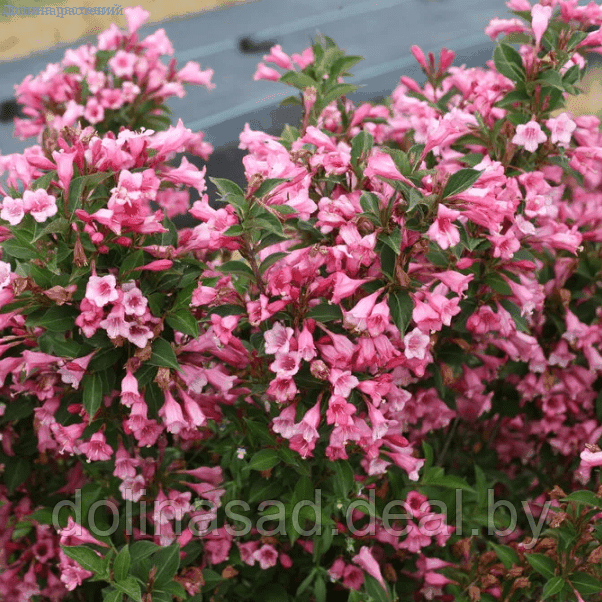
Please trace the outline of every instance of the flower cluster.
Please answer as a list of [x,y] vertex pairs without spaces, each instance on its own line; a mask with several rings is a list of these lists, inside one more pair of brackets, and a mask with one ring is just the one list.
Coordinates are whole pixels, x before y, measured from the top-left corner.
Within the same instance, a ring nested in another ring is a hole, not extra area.
[[[122,127],[138,130],[142,127],[157,130],[165,129],[170,124],[169,109],[164,102],[174,96],[181,98],[185,95],[184,84],[200,85],[212,90],[213,69],[202,70],[197,62],[190,61],[178,71],[174,58],[165,66],[160,57],[174,55],[174,49],[164,30],[160,29],[140,41],[137,32],[151,14],[139,7],[123,9],[128,31],[123,33],[115,24],[99,35],[97,45],[88,44],[75,49],[68,49],[60,63],[49,64],[45,71],[34,77],[30,75],[15,87],[17,100],[23,107],[25,119],[15,119],[15,134],[24,139],[41,135],[46,128],[56,131],[79,124],[84,127],[92,124],[100,135],[112,130],[116,135]],[[207,160],[213,149],[200,131],[187,143],[186,150]]]

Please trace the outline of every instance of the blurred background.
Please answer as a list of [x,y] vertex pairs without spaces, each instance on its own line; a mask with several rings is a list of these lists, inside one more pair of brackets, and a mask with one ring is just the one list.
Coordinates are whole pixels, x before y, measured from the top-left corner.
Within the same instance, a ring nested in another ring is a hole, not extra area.
[[[247,121],[252,128],[278,135],[286,122],[295,123],[299,117],[298,107],[279,107],[279,102],[292,93],[289,87],[273,82],[254,82],[252,78],[257,64],[272,44],[279,43],[288,54],[302,52],[317,34],[326,34],[348,53],[366,58],[353,69],[355,76],[351,81],[363,86],[352,97],[359,102],[386,96],[395,88],[401,75],[407,75],[422,83],[423,77],[409,50],[414,43],[436,54],[443,45],[456,53],[455,65],[479,66],[491,59],[493,44],[482,31],[493,17],[511,17],[503,0],[143,0],[140,4],[151,13],[150,21],[139,31],[141,38],[163,26],[175,49],[175,57],[181,67],[189,60],[198,61],[203,69],[213,68],[216,87],[211,91],[191,85],[183,99],[173,98],[168,102],[174,114],[194,131],[203,130],[216,149],[210,160],[209,176],[232,178],[240,183],[244,180],[241,161],[244,152],[238,149],[238,135]],[[124,7],[104,0],[0,0],[0,154],[20,152],[32,141],[23,142],[13,137],[14,86],[28,75],[42,71],[49,62],[60,62],[66,47],[96,41],[94,36],[114,22],[125,29],[124,16],[68,15],[7,16],[13,8],[42,6],[69,7]],[[570,110],[576,113],[598,113],[602,104],[601,72],[597,67],[590,70],[582,87],[588,92],[571,103]]]

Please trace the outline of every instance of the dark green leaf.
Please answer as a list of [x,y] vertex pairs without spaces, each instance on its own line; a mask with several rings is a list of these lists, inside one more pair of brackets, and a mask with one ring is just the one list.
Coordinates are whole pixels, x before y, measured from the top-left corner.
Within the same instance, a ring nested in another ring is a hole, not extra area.
[[338,83],[333,86],[324,94],[320,100],[321,102],[321,106],[326,106],[335,100],[342,96],[350,94],[356,91],[360,86],[350,84],[342,83]]
[[509,296],[512,295],[512,290],[505,280],[499,273],[495,272],[491,272],[485,276],[485,283],[491,288],[495,291],[500,294]]
[[4,472],[2,476],[2,480],[11,494],[28,478],[31,473],[32,467],[30,461],[22,457],[15,457],[6,462],[5,465]]
[[495,50],[494,49],[493,57],[496,70],[503,75],[516,82],[524,81],[525,75],[525,71],[522,62],[521,54],[511,46],[501,42]]
[[563,588],[565,584],[565,580],[560,576],[556,576],[549,580],[547,582],[544,586],[541,599],[544,600],[555,594],[559,593]]
[[402,237],[400,229],[394,229],[391,233],[387,234],[379,234],[378,240],[382,242],[388,246],[397,255],[399,255],[401,251]]
[[244,197],[244,193],[242,189],[235,183],[229,180],[221,178],[215,178],[211,177],[210,179],[216,187],[222,196],[224,197],[230,194],[238,196]]
[[275,449],[265,449],[259,451],[254,454],[249,464],[250,468],[258,471],[262,471],[270,469],[280,462],[280,459]]
[[131,558],[128,546],[126,544],[120,551],[117,555],[113,563],[113,576],[115,581],[121,581],[125,580],[128,575],[131,562]]
[[602,508],[602,499],[596,496],[593,492],[586,490],[582,490],[573,492],[566,497],[560,501],[567,502],[575,502],[588,505],[593,507]]
[[575,589],[582,595],[592,595],[602,593],[602,582],[599,580],[585,573],[579,572],[569,576],[568,579]]
[[38,223],[36,227],[36,232],[31,242],[34,243],[44,236],[48,234],[62,234],[63,236],[68,232],[69,228],[69,223],[64,217],[60,217],[51,221],[45,225],[39,224],[39,232],[38,229]]
[[323,575],[318,575],[315,580],[314,585],[313,594],[314,592],[314,597],[316,602],[326,602],[326,586]]
[[369,192],[363,192],[360,199],[360,204],[364,212],[374,214],[378,219],[380,224],[380,203],[379,198],[376,194]]
[[174,543],[154,554],[152,558],[153,565],[157,566],[157,571],[155,577],[155,584],[159,587],[170,582],[177,572],[180,562],[180,547],[178,543]]
[[388,303],[392,318],[399,330],[402,338],[405,333],[409,323],[412,318],[413,308],[413,302],[409,293],[404,290],[399,290],[389,293],[388,299]]
[[245,262],[238,260],[233,260],[224,263],[218,267],[220,271],[226,274],[236,274],[248,277],[252,279],[255,277],[252,269]]
[[458,194],[464,191],[473,185],[478,179],[482,172],[470,168],[466,168],[458,171],[451,175],[444,189],[442,198],[448,198]]
[[48,190],[51,182],[53,180],[58,182],[58,175],[56,170],[52,170],[41,177],[37,179],[32,183],[31,187],[33,190],[40,189]]
[[362,130],[352,139],[351,159],[354,164],[357,164],[360,159],[366,158],[373,146],[374,142],[373,136],[369,132]]
[[149,361],[149,363],[156,366],[167,367],[176,370],[180,370],[176,355],[169,342],[162,338],[158,338],[153,345],[153,352]]
[[548,580],[554,578],[556,566],[552,559],[542,554],[532,553],[530,554],[526,554],[525,557],[533,569],[537,572],[542,575]]
[[180,309],[175,312],[168,315],[166,319],[167,324],[175,330],[193,337],[196,338],[199,336],[198,320],[189,311],[184,309]]
[[114,587],[118,590],[127,595],[136,602],[141,602],[142,599],[141,594],[141,589],[139,583],[133,576],[129,576],[124,579],[115,583],[114,582]]
[[340,306],[336,304],[322,303],[310,309],[306,316],[306,317],[311,318],[324,323],[336,320],[342,320],[343,316]]
[[508,546],[490,543],[497,555],[504,565],[506,569],[510,569],[514,565],[519,563],[519,557],[515,550]]
[[102,381],[98,373],[85,375],[82,381],[83,397],[83,405],[89,416],[91,421],[101,406],[103,393],[102,386]]
[[254,197],[261,198],[269,193],[275,188],[281,184],[287,181],[285,178],[271,178],[263,181],[259,187],[254,193]]
[[63,552],[69,557],[77,562],[84,569],[92,572],[97,575],[105,572],[105,566],[104,559],[91,549],[83,545],[79,545],[77,546],[62,546]]
[[297,88],[301,90],[310,87],[318,88],[317,83],[312,77],[303,72],[289,71],[282,75],[279,81]]
[[133,543],[130,547],[130,551],[131,561],[134,563],[139,561],[150,556],[154,553],[159,549],[158,545],[150,541],[141,540]]
[[288,255],[288,253],[284,252],[277,252],[272,254],[265,258],[259,267],[260,274],[262,274],[270,267],[279,261],[279,260]]
[[143,266],[145,263],[144,255],[144,251],[139,249],[133,252],[129,253],[125,259],[121,263],[119,272],[120,276],[124,276],[136,268]]
[[387,591],[385,591],[377,580],[369,574],[365,573],[365,585],[366,591],[371,598],[375,602],[391,602],[391,599]]
[[537,82],[540,82],[558,89],[564,92],[564,88],[563,80],[561,76],[557,71],[551,69],[540,73]]

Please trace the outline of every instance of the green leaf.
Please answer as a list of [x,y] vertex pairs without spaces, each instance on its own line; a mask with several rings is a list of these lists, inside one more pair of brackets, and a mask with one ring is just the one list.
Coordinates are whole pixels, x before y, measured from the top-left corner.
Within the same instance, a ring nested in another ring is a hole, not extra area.
[[504,295],[512,295],[512,290],[508,284],[499,273],[495,272],[491,272],[485,276],[485,283],[491,288],[498,293]]
[[58,174],[56,170],[52,170],[41,177],[37,179],[32,183],[31,188],[34,190],[41,189],[48,190],[49,187],[52,180],[58,181]]
[[366,573],[364,573],[365,579],[365,587],[366,591],[371,598],[375,602],[391,602],[391,599],[387,591],[383,589],[379,582],[373,577]]
[[336,304],[322,303],[313,307],[312,307],[306,315],[307,318],[311,318],[324,323],[336,320],[343,320],[343,315],[340,306]]
[[172,582],[162,586],[162,591],[171,596],[170,602],[172,602],[174,596],[183,600],[187,598],[187,594],[185,589],[180,583],[176,581],[172,581]]
[[453,475],[445,475],[439,474],[439,467],[433,467],[424,477],[422,483],[426,485],[432,485],[452,489],[459,489],[471,492],[476,493],[474,489],[469,485],[464,478]]
[[85,375],[82,381],[83,397],[82,401],[91,421],[94,417],[101,406],[103,393],[102,380],[98,373]]
[[503,75],[516,82],[524,81],[525,77],[525,71],[522,62],[521,54],[511,46],[504,43],[500,43],[493,52],[493,58],[496,70]]
[[566,497],[560,501],[567,502],[575,502],[591,506],[593,507],[602,508],[602,499],[598,498],[593,492],[586,490],[582,490],[573,492]]
[[582,595],[592,595],[602,593],[602,582],[599,580],[585,573],[579,572],[569,576],[568,579],[576,590]]
[[123,598],[123,593],[113,588],[103,590],[103,602],[122,602]]
[[92,572],[96,575],[103,574],[105,570],[105,566],[104,559],[91,549],[83,545],[76,546],[62,546],[63,552],[69,557],[77,562],[84,569]]
[[318,569],[314,568],[310,573],[301,583],[298,588],[296,592],[297,599],[302,593],[308,589]]
[[38,258],[38,251],[30,245],[12,238],[7,240],[2,243],[3,257],[7,255],[16,259],[20,259],[28,261]]
[[141,540],[133,543],[130,547],[130,551],[131,561],[134,563],[144,559],[150,556],[154,553],[159,549],[158,545],[150,541]]
[[34,326],[42,327],[51,332],[57,332],[64,333],[73,330],[78,311],[76,309],[66,305],[62,306],[52,306],[45,312],[38,316],[32,315],[28,317],[27,324]]
[[199,336],[198,322],[191,312],[185,309],[180,309],[175,312],[167,315],[166,320],[167,324],[177,331],[191,336],[195,338]]
[[254,279],[255,277],[252,269],[245,262],[238,260],[233,260],[224,263],[218,267],[220,271],[226,274],[236,274]]
[[478,179],[481,174],[480,171],[469,168],[465,168],[458,171],[451,175],[444,189],[442,198],[447,198],[458,194],[464,191],[473,185]]
[[129,576],[124,579],[115,583],[114,582],[114,587],[118,590],[127,595],[136,602],[142,602],[141,589],[139,583],[133,576]]
[[380,222],[380,202],[379,198],[376,194],[369,192],[363,192],[360,199],[360,204],[364,212],[374,214],[378,219],[379,224]]
[[230,194],[243,197],[245,196],[243,190],[235,183],[227,179],[210,177],[210,181],[215,185],[222,197],[225,197]]
[[351,159],[354,164],[357,164],[359,160],[366,157],[372,148],[374,143],[374,138],[369,132],[362,130],[352,139]]
[[303,91],[305,88],[312,87],[316,88],[318,87],[317,83],[314,79],[304,72],[289,71],[281,76],[279,81],[297,88]]
[[378,240],[385,244],[397,255],[399,255],[401,251],[402,237],[401,230],[398,228],[387,234],[379,234]]
[[11,494],[28,478],[31,472],[32,468],[30,461],[25,458],[16,456],[18,457],[11,458],[5,465],[4,472],[2,476],[2,480]]
[[565,584],[565,580],[560,576],[556,576],[549,580],[547,582],[544,586],[541,599],[544,600],[555,594],[559,593],[563,588]]
[[[566,48],[567,52],[571,51],[581,42],[587,37],[588,33],[584,31],[575,31],[571,36],[568,43]],[[578,64],[574,66],[578,68]]]
[[363,60],[363,56],[343,56],[335,60],[330,70],[330,77],[335,79],[339,76],[347,73],[349,69],[359,62]]
[[162,338],[157,339],[153,345],[153,352],[149,361],[149,363],[155,366],[166,367],[180,371],[180,367],[175,353],[169,342]]
[[277,465],[281,461],[275,449],[264,449],[255,453],[249,463],[249,467],[254,470],[261,471],[268,470]]
[[125,259],[121,262],[120,266],[119,275],[123,277],[124,276],[135,269],[144,265],[145,263],[144,254],[143,250],[140,249],[128,254]]
[[277,252],[270,255],[264,259],[259,267],[260,274],[263,274],[266,270],[277,262],[284,257],[288,256],[288,253],[284,252]]
[[359,87],[358,85],[354,85],[345,83],[338,83],[333,86],[324,94],[320,100],[320,106],[324,107],[340,97],[350,94],[356,91]]
[[533,569],[537,572],[542,575],[548,580],[554,578],[556,566],[552,559],[542,554],[532,553],[530,554],[526,554],[525,557]]
[[[68,221],[64,217],[60,217],[53,220],[44,226],[36,223],[36,232],[32,240],[32,244],[36,242],[45,235],[58,233],[64,236],[68,231],[70,226]],[[38,226],[40,227],[38,232]]]
[[539,73],[537,82],[540,82],[558,89],[564,91],[565,85],[564,87],[562,76],[556,71],[552,69]]
[[316,602],[326,602],[326,586],[323,575],[318,575],[315,580],[314,587],[313,591]]
[[155,584],[159,587],[170,582],[176,574],[180,564],[180,547],[178,543],[174,543],[154,554],[152,558],[153,565],[157,566],[157,571],[155,577]]
[[120,551],[117,555],[113,563],[113,576],[115,581],[123,581],[128,576],[129,570],[131,563],[131,558],[128,546],[126,544]]
[[388,303],[392,319],[399,330],[402,338],[405,333],[412,316],[414,306],[410,294],[404,290],[398,290],[389,293],[388,299]]
[[490,543],[496,554],[500,560],[504,565],[506,569],[510,569],[514,565],[519,563],[519,557],[515,550],[508,546],[495,544],[491,542]]
[[261,198],[269,193],[275,188],[288,180],[284,178],[270,178],[263,181],[259,187],[254,193],[254,197]]

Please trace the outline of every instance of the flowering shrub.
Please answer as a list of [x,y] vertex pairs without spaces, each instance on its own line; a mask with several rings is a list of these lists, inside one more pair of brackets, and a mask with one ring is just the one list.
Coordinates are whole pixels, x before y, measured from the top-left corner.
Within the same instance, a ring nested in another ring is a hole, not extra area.
[[[138,43],[135,32],[145,11],[127,8],[128,36],[113,28],[100,36],[99,48],[112,57],[86,49],[44,78],[27,80],[18,90],[33,120],[16,125],[21,134],[46,134],[22,155],[3,156],[1,289],[2,477],[0,488],[0,590],[4,600],[215,600],[382,601],[403,600],[597,600],[602,589],[602,493],[594,468],[601,465],[601,329],[602,141],[597,117],[574,117],[562,109],[567,95],[577,93],[586,52],[602,50],[602,7],[563,1],[531,6],[526,0],[510,1],[515,18],[491,21],[487,34],[514,36],[498,44],[488,68],[453,67],[453,53],[444,49],[438,59],[411,48],[427,77],[424,87],[404,76],[387,103],[354,105],[347,97],[356,87],[344,81],[360,57],[347,56],[327,37],[292,58],[276,45],[254,75],[298,88],[304,116],[299,128],[287,126],[279,138],[246,128],[240,135],[247,186],[214,178],[222,203],[216,209],[205,193],[205,171],[173,156],[203,142],[180,122],[163,131],[146,121],[145,101],[180,91],[176,70],[159,93],[146,69],[150,44]],[[95,122],[74,106],[113,95],[126,80],[139,87],[137,100]],[[186,211],[198,225],[177,232],[169,217]],[[198,67],[187,67],[188,80],[203,84]],[[189,186],[202,197],[189,208]],[[59,95],[61,80],[71,92]]]

